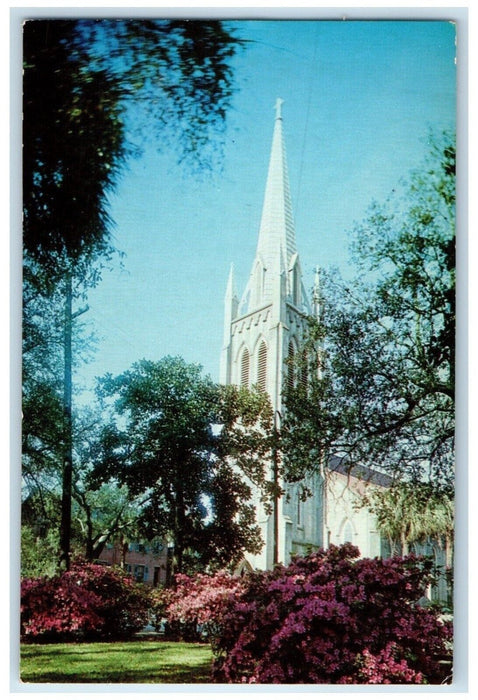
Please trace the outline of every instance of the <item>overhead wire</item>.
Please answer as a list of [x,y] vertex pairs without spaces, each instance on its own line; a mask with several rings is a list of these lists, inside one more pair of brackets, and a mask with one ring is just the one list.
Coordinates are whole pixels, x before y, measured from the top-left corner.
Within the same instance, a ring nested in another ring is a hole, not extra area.
[[313,57],[312,59],[307,102],[306,109],[305,122],[300,156],[299,173],[297,187],[297,192],[295,200],[296,204],[295,206],[296,220],[297,220],[300,204],[300,199],[304,166],[304,159],[308,133],[311,107],[312,97],[313,93],[314,77],[316,74],[316,67],[318,48],[318,27],[316,24],[315,29]]

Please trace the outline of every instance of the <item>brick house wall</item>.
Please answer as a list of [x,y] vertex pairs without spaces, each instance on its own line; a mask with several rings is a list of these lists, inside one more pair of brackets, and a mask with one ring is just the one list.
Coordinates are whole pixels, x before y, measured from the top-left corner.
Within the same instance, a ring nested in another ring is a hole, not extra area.
[[169,582],[171,570],[172,549],[162,542],[130,542],[123,545],[119,542],[105,545],[97,562],[112,566],[124,566],[127,572],[137,581],[153,587],[165,585]]

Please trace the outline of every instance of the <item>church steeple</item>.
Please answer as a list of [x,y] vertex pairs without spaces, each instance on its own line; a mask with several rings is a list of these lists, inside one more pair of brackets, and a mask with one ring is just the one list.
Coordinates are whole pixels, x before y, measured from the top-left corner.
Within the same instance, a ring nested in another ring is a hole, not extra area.
[[[232,267],[229,276],[225,298],[224,339],[221,357],[221,383],[256,389],[268,393],[276,427],[280,430],[280,422],[285,413],[283,395],[285,387],[303,386],[307,378],[303,370],[305,360],[308,365],[312,358],[307,356],[304,342],[309,334],[308,317],[312,314],[320,318],[320,278],[316,270],[311,308],[302,281],[299,258],[296,246],[283,133],[282,100],[277,100],[272,145],[256,253],[248,283],[240,305],[236,296]],[[289,563],[292,553],[304,554],[312,547],[327,547],[330,542],[343,542],[350,534],[344,534],[346,522],[358,522],[345,517],[356,498],[345,495],[350,477],[343,483],[332,478],[325,482],[323,474],[315,473],[299,484],[278,481],[285,494],[274,505],[272,513],[265,507],[261,493],[252,485],[256,518],[264,545],[260,553],[247,555],[247,561],[253,568],[272,569],[278,562]],[[371,544],[371,521],[365,513],[360,541],[355,542],[375,556],[381,551]],[[277,478],[275,460],[265,460],[264,467],[270,481]],[[303,487],[312,495],[304,502]]]
[[282,271],[296,251],[295,235],[285,146],[283,132],[282,105],[284,101],[279,98],[276,103],[276,114],[270,159],[258,241],[257,254],[262,256],[264,260],[272,264],[277,261],[277,252],[281,255]]
[[[256,252],[247,285],[240,304],[235,296],[232,274],[230,274],[226,292],[224,338],[221,361],[221,382],[250,388],[255,387],[268,394],[276,421],[283,412],[282,395],[284,386],[298,381],[296,360],[307,331],[308,301],[302,282],[299,258],[296,247],[289,181],[283,130],[282,102],[279,98],[276,103],[272,143]],[[305,505],[300,507],[300,522],[298,522],[296,502],[285,500],[279,504],[274,520],[263,508],[258,496],[257,507],[257,518],[265,545],[261,553],[251,559],[252,565],[262,568],[271,568],[277,560],[287,562],[297,542],[320,542],[315,531],[318,507],[310,505],[310,517]]]
[[256,253],[244,301],[249,312],[268,303],[279,302],[279,298],[293,295],[294,280],[291,271],[296,262],[297,252],[285,145],[283,131],[282,105],[284,100],[278,98],[275,107],[275,119],[271,150]]

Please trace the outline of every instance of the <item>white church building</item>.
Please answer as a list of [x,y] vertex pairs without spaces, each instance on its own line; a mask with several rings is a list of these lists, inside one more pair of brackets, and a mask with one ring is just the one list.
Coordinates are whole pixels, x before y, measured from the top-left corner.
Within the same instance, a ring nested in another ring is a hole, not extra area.
[[[228,279],[225,302],[224,339],[221,360],[220,383],[252,387],[256,385],[268,393],[272,404],[277,428],[283,415],[282,392],[285,382],[289,382],[287,360],[299,352],[307,327],[306,317],[314,312],[302,280],[300,256],[297,249],[283,130],[282,101],[277,99],[272,145],[256,251],[247,285],[241,298],[236,293],[232,268]],[[381,538],[377,530],[373,514],[365,508],[356,509],[357,499],[365,488],[383,488],[389,484],[385,475],[370,473],[363,479],[345,469],[339,459],[331,461],[321,473],[311,476],[306,484],[313,495],[305,501],[300,498],[301,486],[296,484],[282,484],[285,494],[279,500],[273,513],[267,514],[259,505],[257,515],[265,544],[261,554],[246,558],[253,568],[270,569],[277,561],[287,564],[293,554],[304,554],[314,548],[349,542],[358,546],[363,557],[372,557],[381,555]]]

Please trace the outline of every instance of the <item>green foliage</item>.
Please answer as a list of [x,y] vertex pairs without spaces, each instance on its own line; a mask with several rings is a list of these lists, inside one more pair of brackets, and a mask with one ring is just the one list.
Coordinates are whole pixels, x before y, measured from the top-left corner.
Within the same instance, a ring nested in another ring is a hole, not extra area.
[[[100,282],[102,269],[114,253],[109,197],[130,158],[138,153],[139,128],[143,137],[171,135],[197,163],[213,132],[219,133],[231,95],[231,71],[228,63],[238,44],[219,22],[148,20],[37,19],[24,24],[23,121],[23,203],[24,287],[23,465],[26,488],[57,488],[63,470],[61,559],[69,565],[74,419],[72,410],[73,366],[79,355],[84,359],[92,343],[79,341],[77,301],[84,301],[88,289]],[[75,492],[87,520],[92,510],[83,489]],[[87,556],[94,548],[94,535],[88,533]]]
[[56,573],[59,542],[57,530],[48,529],[46,532],[40,533],[34,528],[26,524],[22,524],[21,531],[21,574],[22,578],[35,578],[43,576],[52,576]]
[[105,483],[94,489],[86,485],[90,474],[87,472],[82,483],[75,482],[73,492],[74,502],[72,512],[74,529],[73,544],[80,551],[87,561],[97,561],[106,543],[112,542],[115,538],[122,537],[128,538],[133,537],[138,530],[138,518],[141,513],[141,506],[135,499],[131,498],[127,488],[114,482]]
[[73,528],[72,543],[86,560],[91,561],[98,559],[105,544],[118,537],[128,539],[137,537],[137,520],[141,513],[141,502],[132,496],[127,487],[113,478],[103,482],[91,479],[98,456],[101,452],[101,438],[104,425],[99,418],[101,411],[97,408],[85,409],[76,417],[74,435],[74,460],[72,498],[72,522]]
[[108,238],[110,222],[107,210],[107,196],[116,179],[125,156],[124,131],[117,89],[105,70],[92,70],[84,47],[76,42],[76,22],[61,20],[32,20],[24,25],[24,102],[23,139],[24,143],[23,174],[24,208],[23,225],[25,250],[41,265],[44,285],[48,288],[62,280],[67,269],[71,274],[73,265],[77,275],[85,277],[93,261],[110,253]]
[[181,358],[167,357],[158,362],[143,360],[118,377],[107,376],[99,382],[101,400],[111,409],[111,420],[103,431],[92,484],[113,478],[129,488],[130,495],[144,499],[141,518],[143,533],[149,539],[158,536],[174,542],[176,570],[181,571],[187,566],[224,565],[241,557],[244,551],[259,551],[261,544],[252,497],[251,482],[267,490],[263,458],[270,446],[264,429],[270,416],[270,407],[266,394],[246,393],[236,388],[223,389],[201,376],[201,367],[185,363]]
[[239,44],[220,22],[110,19],[100,20],[39,19],[27,21],[24,26],[23,179],[24,248],[41,267],[43,285],[49,289],[61,280],[66,270],[92,285],[98,281],[98,271],[92,264],[111,256],[111,228],[108,198],[129,158],[138,152],[136,129],[140,123],[143,137],[173,134],[176,142],[198,162],[213,133],[220,131],[232,93],[230,59]]
[[408,547],[413,543],[425,541],[430,537],[436,541],[449,544],[453,540],[454,524],[454,506],[453,495],[450,491],[438,490],[434,484],[425,484],[399,483],[384,491],[376,492],[366,498],[367,505],[376,517],[377,526],[382,535],[390,541],[394,547],[399,543],[403,552],[407,554]]
[[61,296],[54,293],[48,298],[40,292],[36,283],[38,267],[28,255],[25,259],[23,277],[22,412],[23,416],[22,431],[22,465],[25,484],[30,489],[38,488],[39,481],[54,478],[61,463],[61,456],[63,417],[62,394],[62,349],[63,335],[62,330],[63,314]]
[[421,169],[412,174],[403,199],[395,192],[384,206],[373,205],[368,219],[354,231],[354,251],[360,277],[346,284],[336,273],[322,275],[320,319],[311,319],[310,343],[313,347],[309,386],[286,391],[285,401],[287,409],[283,429],[285,464],[292,478],[298,478],[307,470],[326,462],[333,453],[350,463],[387,471],[390,475],[419,482],[431,480],[438,486],[452,486],[454,470],[455,250],[454,196],[454,138],[445,134],[432,143],[430,156]]
[[[170,133],[198,160],[213,131],[222,125],[231,94],[231,72],[228,62],[238,45],[220,22],[147,20],[28,20],[24,26],[24,79],[23,130],[24,246],[49,274],[48,285],[61,275],[65,266],[74,264],[77,276],[90,273],[92,262],[111,253],[111,222],[108,211],[108,194],[117,182],[127,160],[137,149],[129,125],[141,123],[144,133]],[[138,118],[143,111],[147,120]]]

